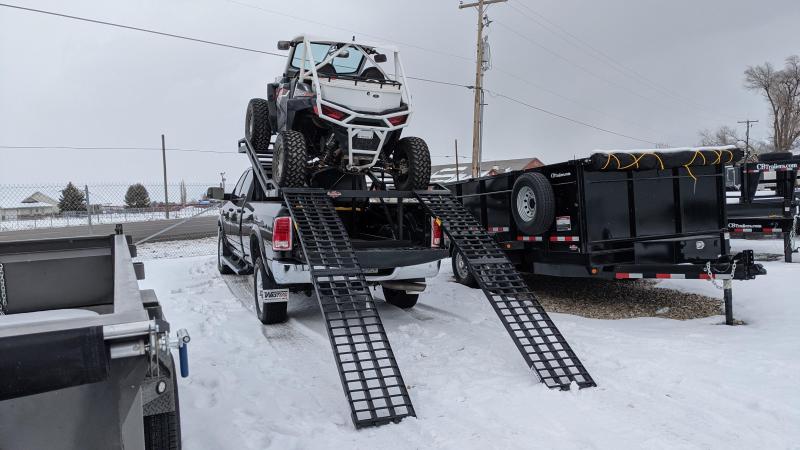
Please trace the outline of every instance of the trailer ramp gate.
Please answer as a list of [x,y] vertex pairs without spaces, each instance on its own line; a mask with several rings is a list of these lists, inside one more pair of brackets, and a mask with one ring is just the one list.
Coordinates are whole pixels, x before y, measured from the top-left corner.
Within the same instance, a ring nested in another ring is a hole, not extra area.
[[344,391],[350,406],[354,425],[358,428],[396,422],[407,416],[415,416],[414,409],[365,278],[352,247],[348,234],[327,192],[321,189],[283,188],[282,193],[296,226],[296,230],[309,266],[312,280],[323,315]]
[[432,215],[442,221],[442,227],[457,251],[462,254],[470,270],[530,368],[547,387],[568,390],[573,381],[581,388],[596,386],[594,381],[511,262],[472,214],[447,191],[416,191],[415,195]]

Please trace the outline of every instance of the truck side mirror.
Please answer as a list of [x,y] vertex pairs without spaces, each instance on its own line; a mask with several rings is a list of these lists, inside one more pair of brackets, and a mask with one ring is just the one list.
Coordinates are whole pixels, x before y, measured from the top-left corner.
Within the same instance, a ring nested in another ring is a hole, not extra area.
[[207,191],[207,196],[209,199],[220,200],[227,200],[226,197],[225,193],[223,188],[219,187],[209,187]]
[[387,56],[384,54],[376,54],[374,57],[374,61],[377,63],[385,63],[387,60]]
[[291,42],[289,41],[278,41],[278,49],[283,51],[287,51],[289,50],[291,46]]

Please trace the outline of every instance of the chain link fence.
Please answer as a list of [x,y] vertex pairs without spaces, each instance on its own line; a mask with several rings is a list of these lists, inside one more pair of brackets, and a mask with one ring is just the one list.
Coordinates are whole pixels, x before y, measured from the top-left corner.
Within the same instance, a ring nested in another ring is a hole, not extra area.
[[91,234],[112,234],[116,224],[121,224],[126,233],[132,236],[135,242],[148,241],[139,245],[144,257],[177,257],[207,255],[216,253],[216,225],[219,204],[205,196],[209,186],[218,186],[220,182],[183,182],[167,184],[165,193],[164,183],[88,183],[67,182],[47,185],[0,185],[0,240],[77,236]]

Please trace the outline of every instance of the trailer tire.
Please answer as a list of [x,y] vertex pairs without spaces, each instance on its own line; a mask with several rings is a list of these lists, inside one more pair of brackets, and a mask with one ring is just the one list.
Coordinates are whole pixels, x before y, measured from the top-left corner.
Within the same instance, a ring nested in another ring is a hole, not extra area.
[[173,394],[175,411],[147,416],[143,417],[144,425],[145,450],[181,450],[181,434],[179,397],[176,373],[174,359],[170,356],[172,364],[171,368],[173,388]]
[[249,101],[246,114],[245,125],[245,136],[250,142],[254,149],[258,153],[263,153],[268,152],[272,133],[269,115],[269,105],[267,100],[255,98]]
[[253,277],[254,283],[254,300],[257,316],[262,324],[273,324],[282,323],[287,320],[287,302],[269,303],[265,304],[263,308],[261,307],[258,296],[259,281],[261,281],[261,289],[276,289],[280,287],[274,280],[273,276],[267,271],[261,256],[256,259]]
[[401,139],[396,143],[392,152],[392,163],[394,167],[391,173],[394,180],[394,186],[395,190],[405,191],[414,190],[423,190],[427,189],[430,183],[431,165],[429,148],[423,139],[416,137],[406,137]]
[[308,160],[308,153],[306,141],[302,134],[296,131],[283,131],[279,133],[275,143],[273,158],[273,177],[275,182],[281,187],[302,187],[306,185],[307,177],[307,172],[306,168]]
[[536,172],[529,172],[520,176],[513,185],[511,207],[513,216],[518,229],[524,234],[531,236],[539,235],[547,231],[553,223],[555,212],[555,198],[552,186],[543,174]]
[[223,263],[222,258],[224,256],[229,256],[230,252],[225,241],[225,237],[221,229],[222,228],[218,228],[218,252],[217,265],[219,273],[224,275],[233,274],[233,270],[228,266]]
[[408,309],[414,307],[418,301],[419,295],[418,293],[411,294],[404,291],[387,288],[382,286],[382,288],[386,302],[401,309]]
[[463,255],[459,250],[455,250],[451,258],[452,267],[454,276],[457,282],[464,285],[473,288],[478,288],[478,283],[470,272]]
[[771,152],[767,153],[763,153],[758,156],[759,161],[764,162],[782,161],[787,160],[792,160],[794,156],[792,152]]

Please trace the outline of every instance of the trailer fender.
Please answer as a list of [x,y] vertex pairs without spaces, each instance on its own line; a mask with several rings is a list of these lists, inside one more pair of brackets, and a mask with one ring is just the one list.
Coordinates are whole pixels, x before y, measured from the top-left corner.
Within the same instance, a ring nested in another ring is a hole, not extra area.
[[512,192],[511,203],[512,214],[518,229],[525,235],[538,235],[547,231],[553,223],[555,214],[555,198],[553,189],[549,181],[543,174],[536,172],[529,172],[522,175],[515,181]]

